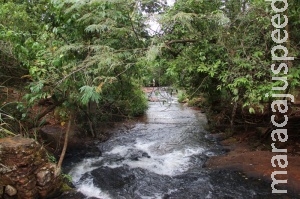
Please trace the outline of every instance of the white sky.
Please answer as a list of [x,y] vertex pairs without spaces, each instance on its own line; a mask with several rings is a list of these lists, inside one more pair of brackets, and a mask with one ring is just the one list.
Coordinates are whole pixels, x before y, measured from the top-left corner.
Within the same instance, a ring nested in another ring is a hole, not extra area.
[[167,2],[169,6],[173,6],[173,5],[175,2],[175,0],[167,0]]
[[[153,35],[157,32],[159,32],[160,28],[159,22],[158,24],[155,18],[157,16],[153,15],[155,16],[151,16],[151,19],[150,17],[148,24],[150,25],[150,29],[149,32],[152,36]],[[169,6],[173,6],[176,0],[167,0],[168,7]]]

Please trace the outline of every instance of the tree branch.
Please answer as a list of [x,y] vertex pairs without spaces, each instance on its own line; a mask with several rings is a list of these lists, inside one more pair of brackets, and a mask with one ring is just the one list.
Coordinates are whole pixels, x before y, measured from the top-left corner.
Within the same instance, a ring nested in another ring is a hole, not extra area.
[[172,44],[177,43],[193,43],[199,41],[195,39],[183,39],[181,40],[176,40],[166,41],[165,43],[165,47],[170,50],[171,54],[175,57],[177,57],[180,53],[182,51],[176,52],[173,50],[175,49],[171,49],[173,48],[169,46]]
[[166,45],[170,45],[176,43],[193,43],[199,41],[195,39],[183,39],[181,40],[173,40],[165,42]]

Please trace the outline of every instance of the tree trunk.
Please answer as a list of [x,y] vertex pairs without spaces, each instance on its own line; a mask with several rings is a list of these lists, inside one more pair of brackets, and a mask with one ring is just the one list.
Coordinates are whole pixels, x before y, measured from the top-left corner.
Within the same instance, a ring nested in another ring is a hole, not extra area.
[[[289,25],[288,23],[285,27],[285,31],[286,29],[287,33],[289,36],[287,39],[286,44],[286,48],[289,50],[291,50],[290,36]],[[290,70],[292,66],[292,62],[289,60],[287,60],[287,65],[289,69]],[[285,13],[287,16],[289,15],[288,10],[288,8]]]
[[233,135],[234,132],[234,121],[236,114],[237,106],[238,106],[237,102],[234,102],[232,112],[230,124],[231,129],[230,130]]
[[94,136],[95,138],[95,133],[92,120],[90,117],[90,103],[89,101],[87,108],[87,113],[86,113],[89,125],[90,130],[93,138]]
[[73,119],[73,113],[71,113],[68,124],[67,129],[65,135],[64,143],[62,151],[58,162],[56,167],[56,171],[55,175],[57,176],[61,174],[61,171],[62,163],[64,159],[66,153],[68,142],[69,135],[71,127],[71,126]]
[[247,0],[242,0],[242,12],[244,13],[246,10]]

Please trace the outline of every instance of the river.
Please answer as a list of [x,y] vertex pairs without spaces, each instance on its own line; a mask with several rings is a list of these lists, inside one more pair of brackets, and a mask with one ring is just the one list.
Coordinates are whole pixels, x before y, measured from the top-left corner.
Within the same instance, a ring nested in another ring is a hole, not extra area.
[[198,110],[194,110],[177,103],[177,98],[169,95],[165,92],[153,92],[151,97],[159,99],[155,102],[149,102],[149,108],[143,119],[135,122],[128,128],[123,128],[115,129],[112,137],[107,141],[96,146],[102,153],[101,155],[88,158],[83,158],[78,162],[69,162],[70,167],[68,173],[72,176],[73,182],[78,192],[82,193],[84,198],[123,199],[215,199],[287,198],[279,195],[271,195],[270,183],[256,179],[246,178],[243,174],[231,171],[213,170],[208,169],[204,165],[206,161],[209,157],[226,153],[223,149],[204,127],[207,123],[205,114],[203,114]]

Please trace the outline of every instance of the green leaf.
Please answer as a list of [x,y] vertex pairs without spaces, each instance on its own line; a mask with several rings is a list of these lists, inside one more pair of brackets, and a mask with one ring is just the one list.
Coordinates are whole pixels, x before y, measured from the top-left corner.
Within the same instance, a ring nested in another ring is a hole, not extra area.
[[81,94],[82,94],[81,101],[81,103],[85,105],[89,103],[91,101],[95,101],[93,102],[99,103],[99,101],[101,98],[100,94],[97,91],[96,93],[96,88],[94,87],[88,86],[84,86],[79,89]]

